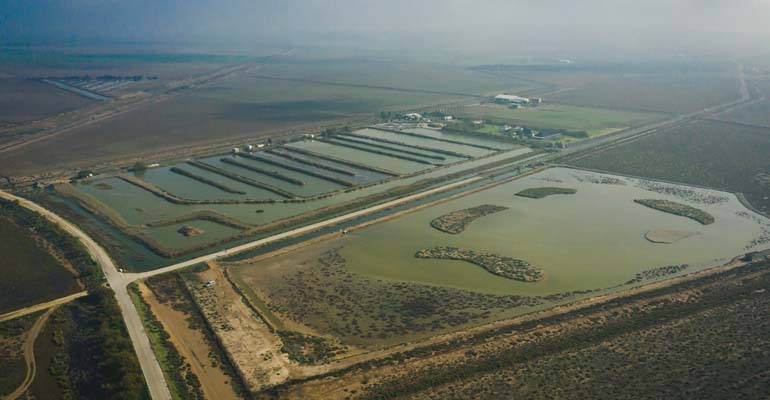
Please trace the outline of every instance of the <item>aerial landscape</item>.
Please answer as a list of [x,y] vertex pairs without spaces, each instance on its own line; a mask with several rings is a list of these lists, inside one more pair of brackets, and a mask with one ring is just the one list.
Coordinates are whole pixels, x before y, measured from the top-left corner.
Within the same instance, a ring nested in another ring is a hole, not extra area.
[[270,1],[188,2],[37,0],[0,3],[0,112],[0,362],[0,399],[205,399],[770,399],[770,96],[769,2],[755,0],[730,2],[540,2],[486,0],[479,2]]

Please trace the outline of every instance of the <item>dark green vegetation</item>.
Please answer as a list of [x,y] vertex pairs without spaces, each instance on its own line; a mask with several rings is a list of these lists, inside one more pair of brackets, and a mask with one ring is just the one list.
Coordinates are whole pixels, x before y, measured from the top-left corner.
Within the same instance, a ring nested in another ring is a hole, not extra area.
[[129,286],[129,292],[135,305],[138,309],[155,354],[159,361],[173,398],[178,399],[204,399],[199,379],[191,370],[189,366],[173,344],[169,340],[169,336],[158,319],[152,312],[149,305],[141,295],[135,283]]
[[42,313],[38,312],[3,322],[0,322],[0,362],[3,366],[3,372],[0,376],[0,395],[5,395],[14,391],[24,380],[26,372],[26,364],[23,357],[23,351],[22,346],[24,342],[24,335],[32,326]]
[[569,194],[573,194],[578,193],[576,189],[569,188],[551,187],[541,187],[539,188],[529,188],[522,191],[516,193],[516,196],[527,197],[527,198],[540,199],[552,195]]
[[733,122],[760,127],[765,127],[770,128],[770,116],[768,112],[770,109],[770,100],[762,100],[736,108],[725,113],[717,116],[718,119]]
[[663,277],[676,274],[687,269],[690,265],[684,264],[680,265],[675,265],[665,266],[643,271],[635,275],[635,277],[625,282],[626,285],[630,284],[634,284],[646,281],[654,280]]
[[638,140],[601,151],[579,155],[567,160],[569,164],[580,167],[696,185],[708,186],[742,193],[751,205],[760,211],[766,213],[770,212],[770,181],[764,180],[770,173],[770,129],[745,126],[730,123],[711,121],[701,121],[651,135]]
[[[591,398],[633,399],[682,398],[714,399],[735,398],[766,398],[770,364],[770,341],[767,332],[770,327],[770,283],[769,264],[763,263],[631,297],[618,299],[582,310],[504,328],[466,340],[464,344],[485,343],[452,362],[435,363],[415,368],[403,364],[393,377],[368,387],[358,399],[408,398],[412,399]],[[538,325],[555,328],[550,332],[538,329]],[[432,351],[441,352],[440,346],[433,346]]]
[[441,216],[431,221],[431,226],[436,229],[451,234],[458,234],[462,232],[475,220],[484,216],[506,210],[507,207],[486,204],[456,211]]
[[333,359],[336,355],[344,353],[346,350],[345,346],[335,345],[328,340],[320,337],[305,335],[297,332],[289,331],[277,331],[283,345],[281,351],[287,354],[290,359],[302,364],[314,365],[327,363]]
[[36,233],[54,246],[79,274],[79,278],[89,292],[88,296],[71,303],[64,307],[70,314],[75,327],[64,336],[66,339],[63,347],[66,357],[65,363],[71,373],[67,378],[66,388],[74,393],[73,398],[97,398],[144,399],[148,397],[143,377],[130,340],[121,316],[121,312],[112,291],[104,286],[101,272],[95,264],[79,241],[37,214],[27,210],[14,202],[0,200],[0,209],[2,213],[12,216],[26,226],[34,228]]
[[216,188],[228,193],[239,194],[243,195],[246,194],[245,192],[233,189],[227,186],[209,179],[193,173],[189,171],[177,167],[173,167],[169,169],[172,172],[189,178],[200,182]]
[[231,158],[224,157],[220,159],[220,161],[229,164],[237,166],[241,168],[245,169],[262,174],[273,177],[280,180],[300,186],[304,185],[303,181],[292,178],[279,173],[275,171],[270,171],[250,165],[243,163],[237,161]]
[[490,273],[509,279],[525,282],[536,282],[542,280],[544,276],[542,271],[525,261],[495,254],[485,253],[481,253],[470,250],[453,247],[441,246],[419,250],[415,255],[416,258],[433,259],[444,259],[464,261],[474,264],[484,269]]
[[64,327],[67,322],[67,311],[60,308],[52,313],[36,340],[34,346],[36,369],[35,377],[28,391],[32,398],[39,400],[59,400],[73,397],[70,390],[65,391],[69,384],[67,374],[70,367],[67,363],[67,358],[61,350],[64,343]]
[[79,286],[74,275],[61,264],[67,261],[62,258],[58,259],[51,254],[57,250],[32,230],[21,226],[15,222],[15,211],[4,205],[0,205],[0,252],[0,268],[5,278],[0,281],[0,314],[35,304],[55,299],[79,291]]
[[634,202],[656,210],[692,219],[704,225],[708,225],[714,222],[714,217],[702,210],[679,203],[667,200],[653,199],[635,199]]
[[[367,277],[347,270],[344,259],[335,248],[320,255],[316,262],[282,272],[277,276],[269,275],[251,280],[250,276],[240,278],[263,295],[268,307],[274,312],[311,327],[319,332],[336,336],[345,344],[385,344],[438,333],[488,320],[496,313],[513,308],[540,304],[547,299],[542,298],[511,295],[492,295],[445,287],[406,282],[396,282]],[[231,271],[239,275],[243,267],[237,267]]]
[[770,110],[770,99],[767,98],[767,93],[770,92],[770,80],[762,79],[748,81],[749,92],[752,97],[752,101],[746,104],[717,115],[712,118],[720,120],[761,127],[766,127],[770,128],[770,115],[767,110]]
[[46,328],[38,339],[39,344],[36,348],[36,358],[42,362],[37,368],[47,366],[41,382],[36,383],[31,390],[40,390],[52,381],[56,382],[57,387],[50,389],[61,394],[61,399],[105,398],[126,399],[149,399],[143,376],[135,355],[134,350],[123,323],[120,310],[110,290],[104,289],[92,290],[90,295],[60,307],[49,320]]

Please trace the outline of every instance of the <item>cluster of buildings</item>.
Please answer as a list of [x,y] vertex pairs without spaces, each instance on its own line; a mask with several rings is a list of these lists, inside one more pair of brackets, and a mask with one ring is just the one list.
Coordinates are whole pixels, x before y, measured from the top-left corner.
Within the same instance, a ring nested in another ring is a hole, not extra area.
[[256,149],[261,149],[267,146],[267,143],[258,143],[255,145],[247,144],[242,146],[242,148],[232,148],[231,153],[236,154],[240,152],[242,150],[246,152],[251,152],[255,150]]

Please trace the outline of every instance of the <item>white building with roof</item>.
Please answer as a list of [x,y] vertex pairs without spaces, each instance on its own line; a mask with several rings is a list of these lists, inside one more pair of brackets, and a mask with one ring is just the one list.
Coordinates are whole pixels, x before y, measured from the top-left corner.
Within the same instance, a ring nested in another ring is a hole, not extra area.
[[521,104],[526,104],[530,102],[530,99],[514,95],[503,94],[499,94],[495,96],[495,101],[500,102],[506,103]]

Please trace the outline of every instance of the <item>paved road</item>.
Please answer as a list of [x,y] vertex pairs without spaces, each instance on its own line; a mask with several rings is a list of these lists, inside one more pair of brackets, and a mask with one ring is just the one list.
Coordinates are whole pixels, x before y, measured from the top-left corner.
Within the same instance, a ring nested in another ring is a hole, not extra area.
[[82,291],[76,293],[43,303],[42,303],[16,310],[0,315],[0,322],[1,322],[31,314],[45,309],[64,304],[87,295],[88,291]]
[[312,232],[319,229],[339,224],[343,222],[393,207],[428,196],[475,182],[485,178],[479,177],[473,177],[467,179],[390,201],[364,209],[278,234],[199,257],[158,269],[140,273],[124,273],[125,279],[130,282],[179,269],[231,255],[288,238]]
[[160,366],[151,348],[149,340],[136,309],[128,294],[127,287],[128,281],[117,270],[114,264],[106,252],[91,238],[75,226],[52,212],[28,200],[0,190],[0,197],[10,200],[16,200],[21,205],[40,214],[72,235],[80,239],[92,257],[100,266],[110,286],[114,292],[139,361],[152,398],[156,400],[171,400],[171,395],[166,383]]

